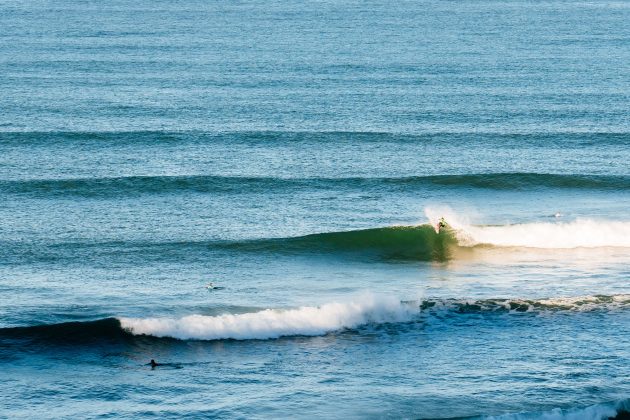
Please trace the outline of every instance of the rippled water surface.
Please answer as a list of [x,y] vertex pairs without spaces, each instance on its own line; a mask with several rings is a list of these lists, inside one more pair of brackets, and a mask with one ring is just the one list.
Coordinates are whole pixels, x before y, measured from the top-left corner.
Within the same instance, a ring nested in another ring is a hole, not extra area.
[[0,371],[0,418],[176,417],[243,418],[444,418],[463,417],[608,419],[630,411],[630,171],[630,24],[630,2],[521,1],[403,2],[145,2],[0,1]]

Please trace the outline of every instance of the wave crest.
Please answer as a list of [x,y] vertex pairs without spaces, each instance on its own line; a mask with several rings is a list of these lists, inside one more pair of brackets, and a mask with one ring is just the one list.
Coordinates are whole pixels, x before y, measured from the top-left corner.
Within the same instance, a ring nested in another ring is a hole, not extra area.
[[359,329],[364,325],[390,323],[394,329],[398,323],[422,322],[429,318],[442,321],[455,317],[479,314],[502,316],[522,315],[535,316],[559,312],[571,314],[607,311],[624,311],[630,309],[630,294],[602,295],[540,299],[429,299],[413,301],[403,301],[393,298],[367,294],[346,302],[332,302],[317,306],[307,306],[291,309],[268,309],[244,313],[227,313],[215,316],[191,315],[178,318],[107,318],[98,320],[20,327],[0,328],[0,345],[25,340],[29,343],[38,342],[45,344],[72,345],[91,344],[104,341],[108,342],[133,341],[143,336],[173,338],[182,340],[265,339],[294,336],[318,336],[348,329]]
[[177,319],[161,318],[120,318],[121,326],[126,330],[137,335],[147,335],[185,339],[213,340],[226,339],[267,339],[285,336],[312,336],[323,335],[330,332],[372,323],[399,322],[410,319],[411,312],[408,307],[395,299],[368,297],[361,300],[344,303],[335,302],[316,307],[304,307],[284,310],[268,309],[258,312],[232,315],[228,314],[214,316],[192,315]]

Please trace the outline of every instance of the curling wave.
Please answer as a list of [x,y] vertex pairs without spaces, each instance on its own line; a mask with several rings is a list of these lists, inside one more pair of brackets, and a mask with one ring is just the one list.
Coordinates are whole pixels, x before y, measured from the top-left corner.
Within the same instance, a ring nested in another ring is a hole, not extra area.
[[391,260],[444,261],[450,258],[451,249],[456,243],[455,237],[449,232],[436,233],[433,227],[426,225],[376,228],[352,231],[320,233],[296,237],[235,240],[167,241],[163,242],[145,241],[113,241],[103,242],[81,241],[50,243],[42,243],[22,241],[0,241],[0,255],[6,263],[19,264],[65,260],[69,262],[79,261],[88,256],[93,259],[101,256],[109,258],[114,252],[119,261],[145,260],[158,258],[162,261],[170,259],[181,259],[193,255],[201,255],[216,251],[230,251],[260,253],[300,254],[353,257],[382,260]]
[[450,255],[450,247],[457,244],[456,238],[449,231],[443,231],[439,235],[431,225],[421,225],[419,226],[396,226],[349,231],[320,233],[290,238],[267,239],[224,243],[221,247],[250,251],[306,252],[329,253],[356,253],[373,256],[384,259],[419,260],[423,261],[440,260],[448,259]]
[[162,261],[175,258],[180,259],[195,255],[202,255],[215,251],[233,251],[242,252],[332,256],[387,261],[446,261],[463,255],[468,250],[478,247],[486,248],[492,247],[559,249],[617,247],[630,249],[630,222],[593,220],[587,219],[555,223],[544,222],[496,226],[481,226],[463,223],[455,217],[447,217],[450,228],[435,231],[435,223],[413,226],[395,226],[347,231],[318,233],[296,237],[235,240],[172,241],[164,242],[140,241],[96,242],[87,241],[52,243],[35,243],[23,241],[0,241],[0,255],[6,263],[17,264],[66,260],[72,262],[88,257],[92,259],[102,256],[109,258],[114,252],[119,261],[145,260],[158,258]]
[[555,249],[590,248],[611,247],[630,248],[630,222],[586,219],[580,219],[569,222],[542,222],[495,226],[481,226],[463,223],[455,215],[447,218],[450,227],[436,232],[437,217],[430,218],[430,223],[417,226],[396,226],[340,232],[330,232],[291,238],[270,239],[223,243],[221,247],[251,251],[324,252],[334,253],[345,252],[355,252],[390,260],[445,261],[454,256],[454,251],[458,248],[473,248],[478,246]]

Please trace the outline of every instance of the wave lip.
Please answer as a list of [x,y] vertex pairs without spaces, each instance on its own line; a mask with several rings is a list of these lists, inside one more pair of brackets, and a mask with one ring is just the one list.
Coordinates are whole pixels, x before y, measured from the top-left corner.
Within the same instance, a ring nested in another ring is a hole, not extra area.
[[353,328],[370,323],[400,322],[410,319],[409,309],[397,299],[376,298],[370,296],[361,300],[344,303],[329,303],[316,307],[304,307],[282,310],[269,309],[258,312],[234,315],[230,314],[215,316],[192,315],[177,319],[161,318],[120,318],[122,328],[136,335],[150,335],[158,337],[170,337],[184,340],[188,339],[207,340],[234,339],[238,340],[255,339],[269,339],[287,336],[317,336],[339,330]]

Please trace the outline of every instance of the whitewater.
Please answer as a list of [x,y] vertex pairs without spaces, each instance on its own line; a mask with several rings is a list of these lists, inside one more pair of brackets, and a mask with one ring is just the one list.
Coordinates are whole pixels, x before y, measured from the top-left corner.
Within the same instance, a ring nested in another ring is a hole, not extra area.
[[541,222],[504,225],[477,226],[471,225],[467,218],[459,215],[451,209],[447,208],[443,209],[426,208],[424,212],[432,226],[437,226],[439,217],[445,217],[452,229],[459,245],[468,247],[480,245],[487,245],[501,247],[521,247],[551,249],[614,247],[630,248],[630,222],[626,221],[600,219],[580,218],[570,221],[562,221],[562,215],[558,213],[548,218],[560,219],[552,222]]
[[299,335],[309,336],[320,335],[345,328],[353,328],[368,323],[399,322],[410,319],[411,309],[403,307],[397,299],[378,297],[368,295],[355,302],[340,303],[336,302],[324,304],[318,307],[303,307],[295,309],[277,310],[269,309],[259,312],[234,315],[226,314],[212,317],[199,315],[192,315],[177,319],[134,319],[124,318],[120,320],[122,328],[136,334],[145,334],[160,337],[170,337],[182,339],[202,339],[206,340],[229,339],[265,339]]
[[465,299],[450,299],[403,301],[391,297],[366,294],[347,302],[333,302],[314,307],[303,307],[292,309],[267,309],[256,312],[237,314],[224,314],[215,316],[191,315],[177,319],[167,318],[119,318],[122,329],[136,335],[147,335],[157,337],[169,337],[184,340],[212,340],[233,339],[237,340],[268,339],[290,336],[316,336],[336,332],[355,329],[362,326],[389,323],[401,323],[423,320],[422,315],[478,313],[514,314],[527,312],[536,314],[561,311],[621,311],[630,309],[630,295],[565,297],[534,300],[516,299],[487,299],[483,300]]

